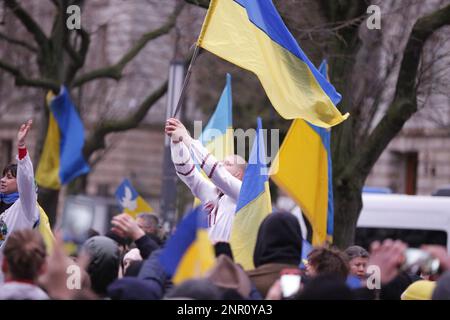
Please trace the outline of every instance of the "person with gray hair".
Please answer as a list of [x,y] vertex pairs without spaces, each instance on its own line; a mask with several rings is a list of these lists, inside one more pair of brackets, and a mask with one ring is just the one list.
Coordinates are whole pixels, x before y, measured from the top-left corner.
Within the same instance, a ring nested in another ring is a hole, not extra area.
[[[243,158],[237,155],[232,155],[225,157],[221,162],[205,148],[201,141],[193,139],[183,124],[177,119],[173,118],[169,118],[166,123],[165,132],[171,139],[171,155],[177,175],[189,188],[194,196],[201,201],[203,208],[207,212],[208,222],[208,232],[210,239],[213,243],[222,242],[229,242],[233,222],[235,215],[236,207],[247,163]],[[198,164],[201,171],[196,169]],[[201,172],[205,173],[205,177]]]
[[137,214],[136,221],[138,225],[145,233],[147,235],[159,245],[163,245],[162,244],[160,233],[160,228],[159,219],[156,215],[149,213],[142,213],[138,215]]
[[155,235],[146,233],[141,226],[142,226],[143,220],[142,218],[135,219],[126,213],[122,213],[113,217],[111,224],[112,226],[111,231],[118,236],[123,238],[130,239],[134,242],[139,250],[141,256],[144,260],[148,258],[152,252],[161,246],[161,242],[159,238]]
[[120,258],[119,247],[115,241],[105,236],[96,236],[87,240],[83,245],[82,249],[90,258],[89,263],[86,270],[90,278],[92,289],[97,295],[102,298],[106,296],[106,290],[109,284],[117,280],[120,263]]
[[345,251],[346,256],[347,254],[350,270],[350,274],[357,277],[361,279],[365,279],[369,258],[369,253],[363,248],[357,245],[348,247]]

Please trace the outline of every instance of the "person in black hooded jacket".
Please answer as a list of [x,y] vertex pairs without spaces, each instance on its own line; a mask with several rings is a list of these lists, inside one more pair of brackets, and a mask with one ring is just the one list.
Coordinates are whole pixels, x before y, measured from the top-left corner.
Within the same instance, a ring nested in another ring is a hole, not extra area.
[[273,284],[280,276],[280,272],[284,269],[298,268],[301,259],[302,247],[302,235],[300,226],[296,217],[292,214],[288,212],[276,212],[267,216],[261,224],[259,228],[253,257],[255,269],[247,272],[250,278],[264,298]]
[[87,253],[90,259],[86,270],[90,277],[92,289],[96,294],[103,298],[106,296],[106,290],[109,285],[117,279],[118,275],[120,259],[119,248],[115,241],[105,236],[96,236],[87,240],[83,245],[82,250]]

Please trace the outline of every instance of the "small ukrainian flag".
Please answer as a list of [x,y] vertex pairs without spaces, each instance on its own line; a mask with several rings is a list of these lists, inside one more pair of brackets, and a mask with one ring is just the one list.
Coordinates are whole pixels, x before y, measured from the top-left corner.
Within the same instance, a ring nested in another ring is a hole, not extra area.
[[141,213],[148,213],[153,211],[152,207],[141,197],[132,185],[128,179],[124,179],[117,189],[115,195],[120,205],[124,211],[134,217]]
[[207,231],[207,216],[200,206],[186,215],[177,227],[175,232],[168,241],[160,256],[160,261],[161,265],[167,274],[171,277],[174,284],[178,284],[186,280],[203,277],[213,267],[215,260],[214,249],[209,239]]

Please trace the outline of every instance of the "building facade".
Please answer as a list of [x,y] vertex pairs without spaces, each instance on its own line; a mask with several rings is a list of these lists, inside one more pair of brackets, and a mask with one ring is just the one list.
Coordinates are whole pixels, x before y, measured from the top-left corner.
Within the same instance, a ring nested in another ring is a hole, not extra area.
[[[439,187],[450,182],[450,139],[449,94],[449,79],[440,90],[441,94],[421,94],[426,103],[421,103],[421,110],[409,121],[399,136],[393,140],[378,161],[366,182],[367,186],[387,187],[398,193],[415,194],[429,194]],[[154,90],[167,79],[170,62],[183,58],[195,42],[203,21],[205,10],[186,4],[173,31],[151,42],[125,67],[122,80],[100,80],[91,82],[72,92],[72,96],[85,122],[86,136],[97,125],[106,119],[120,119],[130,114]],[[111,197],[122,180],[127,177],[154,208],[158,209],[161,190],[164,146],[164,127],[167,97],[163,96],[151,109],[137,128],[121,133],[113,133],[107,136],[106,149],[93,154],[94,163],[87,182],[86,194]],[[175,7],[176,0],[133,0],[133,2],[120,0],[91,0],[85,2],[82,13],[82,26],[91,33],[91,47],[84,67],[80,73],[113,64],[120,59],[141,35],[162,25]],[[15,152],[15,136],[19,124],[29,118],[33,118],[44,102],[45,91],[15,86],[12,77],[4,72],[0,72],[0,141],[1,145],[0,162],[2,166],[13,160]],[[46,31],[50,33],[54,9],[50,1],[20,1]],[[0,42],[0,56],[8,58],[25,70],[36,73],[33,61],[26,50]],[[204,115],[194,104],[196,99],[195,92],[205,88],[205,83],[194,75],[187,100],[185,115],[190,122],[204,119]],[[0,30],[9,35],[33,42],[26,30],[6,10]],[[429,52],[440,53],[450,52],[449,41],[443,43],[441,38],[436,38],[437,47]],[[39,122],[35,122],[31,139],[30,154],[35,157],[35,139],[37,130],[41,130]],[[442,71],[442,66],[450,65],[449,60],[442,59],[429,70],[435,75]],[[386,28],[383,34],[388,38],[393,30]],[[410,13],[417,16],[423,13],[423,8]],[[444,30],[436,37],[443,37],[450,32]],[[382,1],[388,5],[395,5],[394,1]],[[431,6],[435,7],[440,0],[433,0]],[[389,92],[384,99],[389,102]],[[383,20],[384,26],[389,26],[387,21]]]

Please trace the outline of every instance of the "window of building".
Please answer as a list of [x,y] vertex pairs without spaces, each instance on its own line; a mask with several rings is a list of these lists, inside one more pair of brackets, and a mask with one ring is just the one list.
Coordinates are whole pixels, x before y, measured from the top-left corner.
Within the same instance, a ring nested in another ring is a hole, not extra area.
[[396,192],[409,195],[413,195],[417,194],[418,162],[418,152],[407,152],[403,153],[399,152],[394,152],[394,161],[393,165],[397,168],[396,173],[392,177],[394,181],[390,182]]
[[359,245],[365,248],[370,249],[370,244],[374,241],[382,241],[386,239],[400,240],[406,243],[411,247],[417,248],[425,244],[431,244],[447,246],[447,234],[445,231],[435,230],[415,230],[411,229],[377,228],[356,228],[355,244]]

